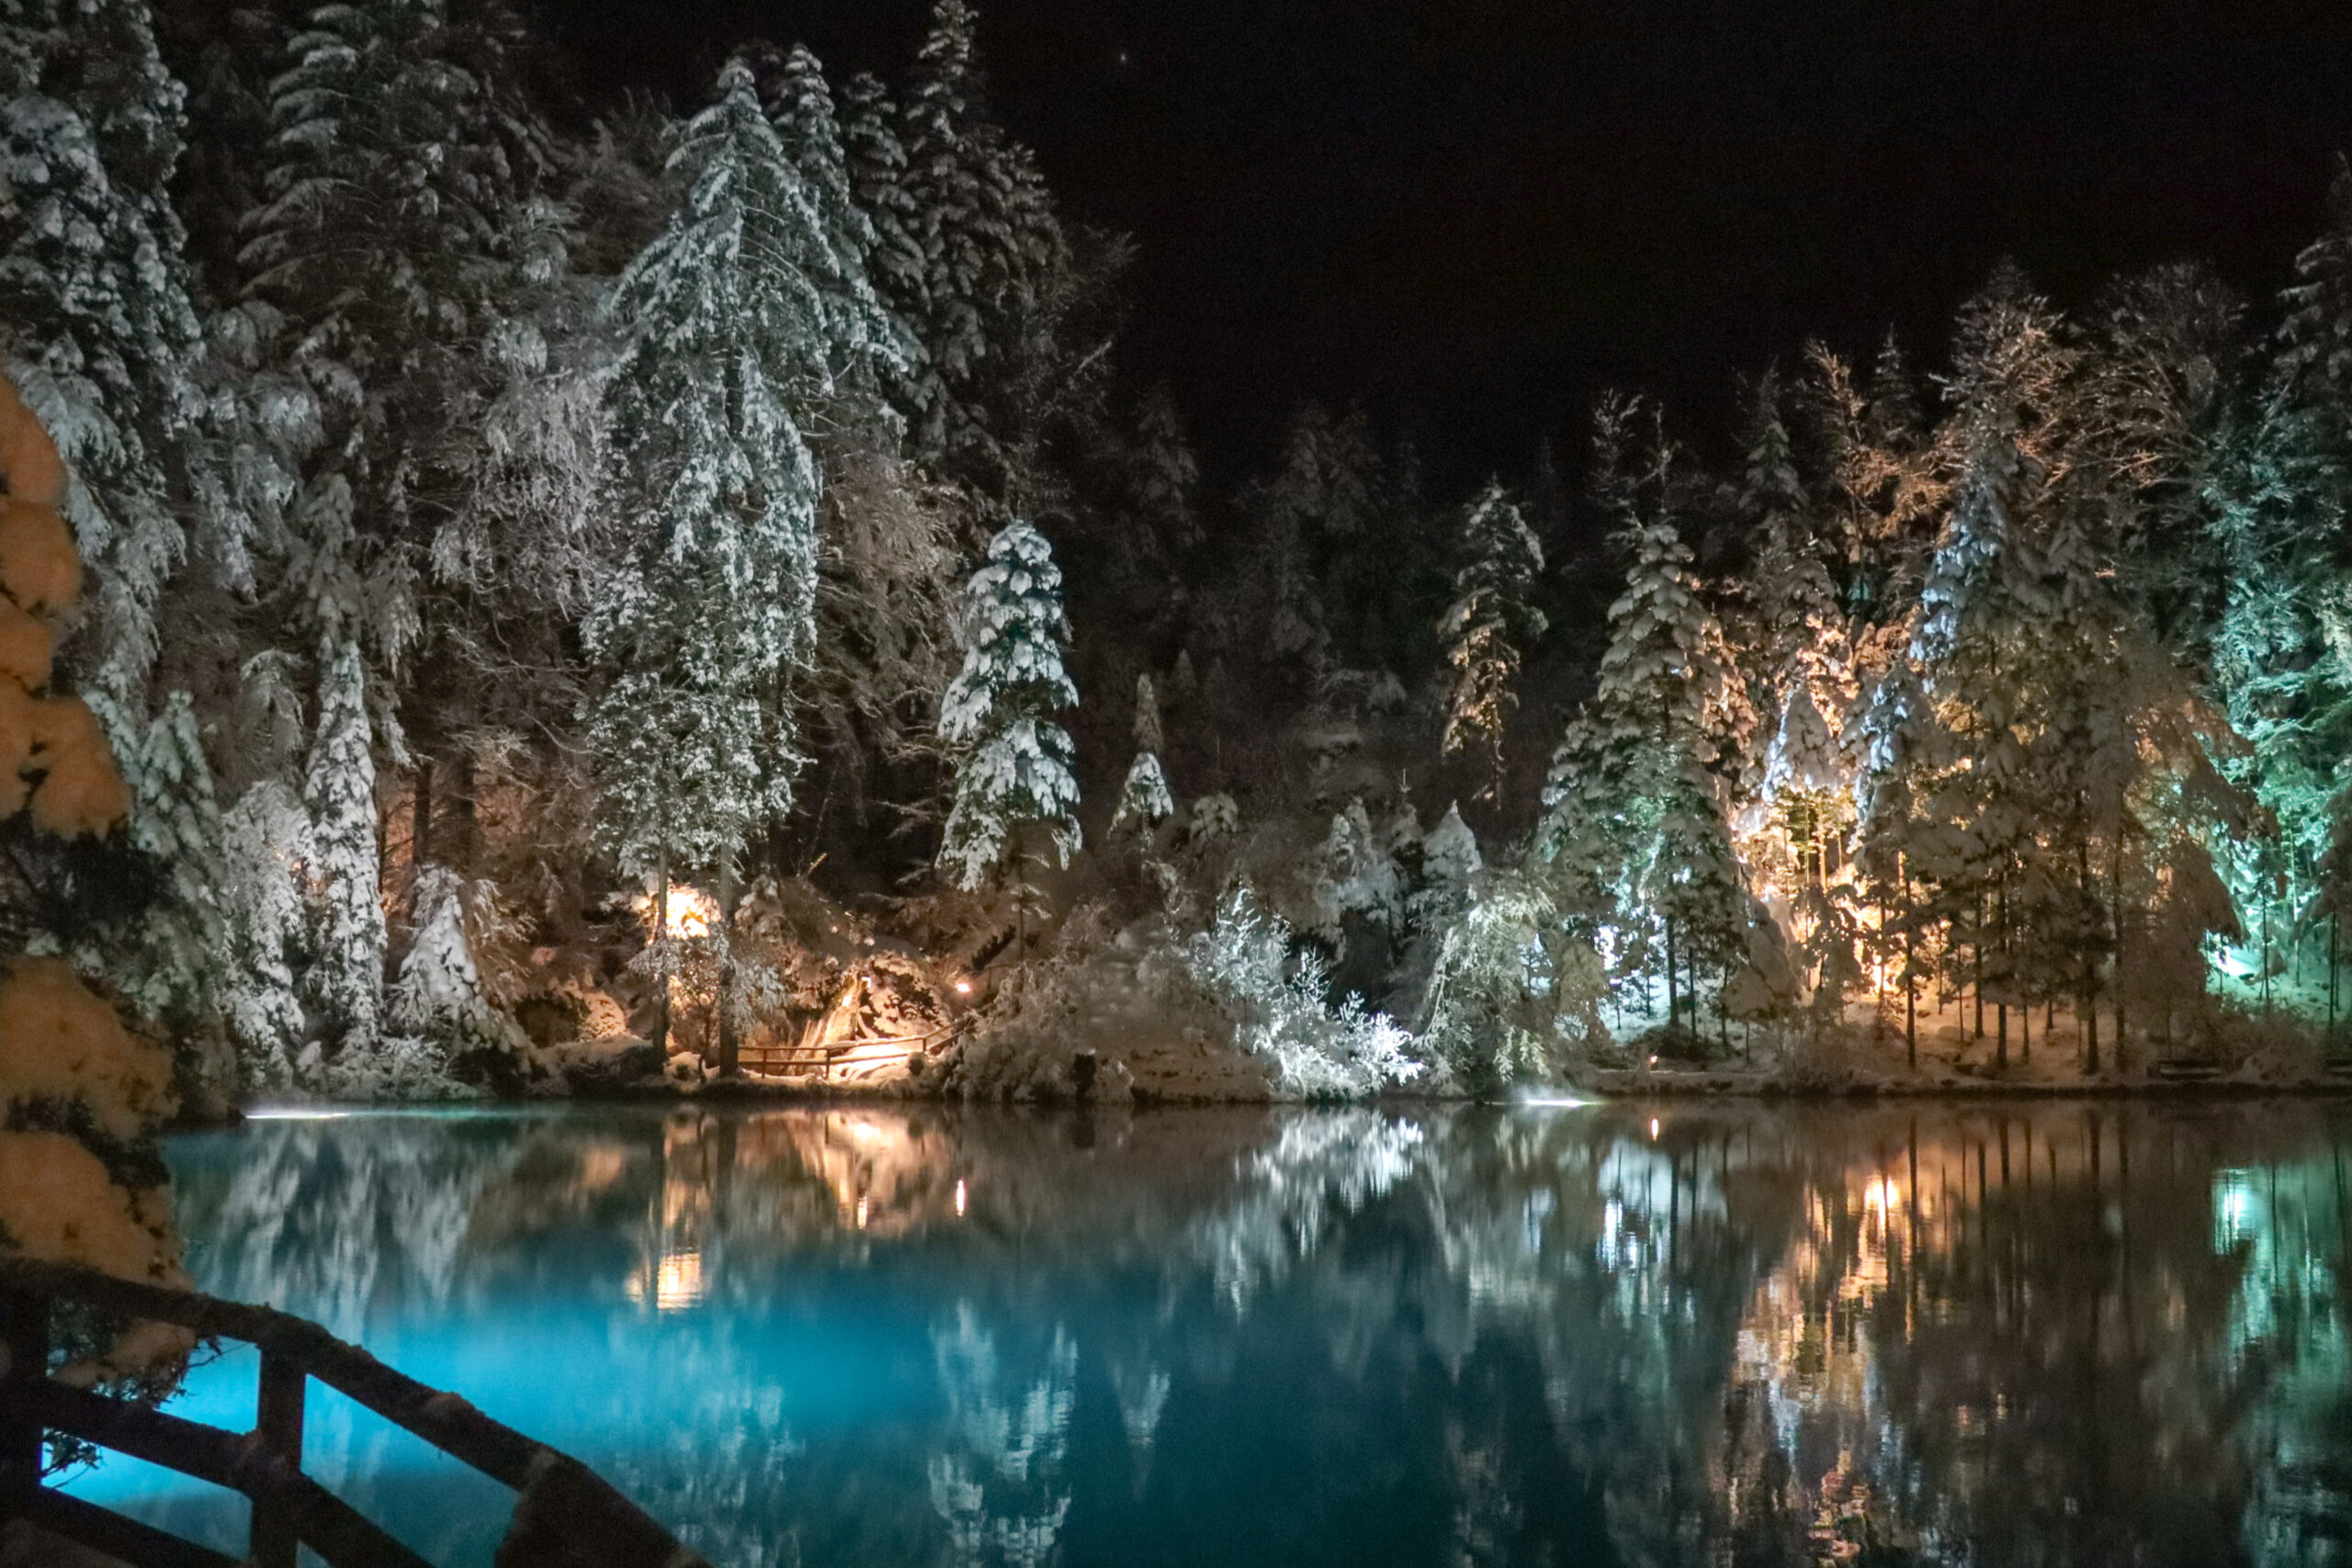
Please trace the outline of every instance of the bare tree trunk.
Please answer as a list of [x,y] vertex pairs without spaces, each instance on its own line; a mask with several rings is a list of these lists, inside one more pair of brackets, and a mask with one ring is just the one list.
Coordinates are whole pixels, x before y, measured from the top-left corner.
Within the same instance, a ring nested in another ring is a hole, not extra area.
[[719,959],[718,1000],[718,1068],[721,1077],[733,1077],[740,1072],[740,1043],[735,996],[736,964],[732,953],[732,924],[738,903],[736,849],[730,843],[723,852],[718,872],[719,926],[718,932]]
[[1671,1030],[1677,1021],[1679,1014],[1678,979],[1676,963],[1676,929],[1674,918],[1669,914],[1666,919],[1666,971],[1668,1008],[1668,1028]]
[[[416,767],[413,803],[411,859],[413,873],[419,872],[431,860],[431,830],[434,804],[434,762],[430,756],[420,755]],[[412,899],[414,892],[413,880]]]
[[[657,993],[652,1043],[666,1062],[671,1019],[670,998],[671,980],[667,971],[668,953],[663,953],[662,972],[657,975]],[[665,845],[661,857],[654,910],[653,939],[657,943],[667,943],[667,924],[670,882],[668,850]]]
[[2330,912],[2329,968],[2328,993],[2329,1001],[2328,1044],[2332,1053],[2336,1042],[2340,973],[2339,944],[2340,910],[2332,908]]

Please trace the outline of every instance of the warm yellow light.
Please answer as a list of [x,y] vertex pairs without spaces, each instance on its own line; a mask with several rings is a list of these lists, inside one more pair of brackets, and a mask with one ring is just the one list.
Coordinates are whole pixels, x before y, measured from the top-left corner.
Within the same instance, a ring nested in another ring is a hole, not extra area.
[[964,995],[970,995],[973,989],[972,982],[968,979],[959,978],[954,984],[954,987],[957,993]]
[[[719,908],[714,897],[685,884],[673,884],[669,891],[666,916],[667,937],[674,942],[705,938],[719,921]],[[631,901],[641,926],[650,932],[654,924],[655,897],[642,894]]]
[[[701,1301],[707,1289],[699,1249],[681,1249],[663,1253],[652,1270],[651,1290],[657,1312],[666,1314],[690,1309]],[[643,1302],[648,1292],[645,1272],[641,1269],[632,1274],[624,1286],[631,1302]]]
[[1657,1118],[1652,1118],[1649,1122],[1649,1135],[1652,1141],[1656,1141],[1659,1137],[1660,1128],[1660,1121]]
[[967,1204],[967,1191],[966,1179],[959,1179],[956,1184],[954,1193],[954,1205],[956,1213],[959,1218],[966,1215]]
[[863,1230],[867,1227],[869,1215],[869,1198],[861,1194],[856,1201],[854,1210],[854,1222],[856,1228]]

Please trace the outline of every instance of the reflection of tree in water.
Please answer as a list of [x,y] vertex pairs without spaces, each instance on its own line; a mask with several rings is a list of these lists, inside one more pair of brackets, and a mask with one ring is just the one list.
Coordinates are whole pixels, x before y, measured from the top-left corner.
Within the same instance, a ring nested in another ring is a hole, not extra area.
[[522,1149],[511,1121],[482,1119],[373,1116],[334,1120],[267,1120],[232,1134],[206,1134],[182,1141],[174,1159],[177,1203],[201,1249],[192,1260],[209,1291],[236,1299],[282,1305],[316,1319],[343,1337],[360,1338],[371,1310],[394,1301],[443,1303],[451,1292],[478,1199],[514,1168]]
[[[1849,1138],[1798,1163],[1807,1180],[1804,1217],[1778,1267],[1759,1280],[1742,1335],[1723,1473],[1727,1492],[1767,1511],[1789,1501],[1791,1472],[1815,1553],[1826,1559],[1872,1547],[1883,1560],[2024,1563],[2342,1562],[2346,1357],[2337,1285],[2345,1236],[2330,1146],[2307,1145],[2257,1175],[2281,1200],[2253,1202],[2215,1183],[2243,1135],[2226,1112],[2176,1118],[2133,1111],[2055,1109],[2028,1113],[1878,1119],[1878,1139]],[[2275,1155],[2278,1111],[2262,1123]]]
[[1426,1137],[1417,1122],[1363,1110],[1302,1111],[1282,1122],[1272,1146],[1251,1152],[1241,1164],[1240,1194],[1203,1217],[1194,1228],[1192,1253],[1210,1266],[1218,1293],[1239,1310],[1255,1292],[1282,1281],[1296,1260],[1314,1257],[1336,1215],[1352,1214],[1387,1193],[1415,1170]]
[[[862,1107],[257,1125],[229,1159],[199,1137],[176,1156],[205,1283],[356,1326],[388,1302],[466,1314],[488,1339],[509,1335],[493,1303],[591,1302],[598,1372],[572,1381],[584,1449],[722,1563],[1118,1562],[1132,1540],[1162,1542],[1159,1560],[1801,1564],[1848,1558],[1981,1563],[2342,1562],[2352,1484],[2336,1111],[2322,1108],[2158,1110],[2059,1104],[2001,1108],[1757,1108],[1237,1111],[1079,1119]],[[808,1385],[831,1365],[888,1394],[852,1421]]]
[[933,1330],[934,1348],[949,1413],[945,1444],[930,1460],[928,1471],[932,1504],[948,1529],[947,1562],[960,1568],[1001,1562],[1008,1568],[1035,1568],[1047,1559],[1058,1538],[1072,1498],[1063,1475],[1078,1367],[1077,1345],[1057,1325],[1043,1350],[1034,1378],[1015,1378],[1001,1366],[995,1337],[979,1326],[969,1303],[961,1303],[951,1325]]

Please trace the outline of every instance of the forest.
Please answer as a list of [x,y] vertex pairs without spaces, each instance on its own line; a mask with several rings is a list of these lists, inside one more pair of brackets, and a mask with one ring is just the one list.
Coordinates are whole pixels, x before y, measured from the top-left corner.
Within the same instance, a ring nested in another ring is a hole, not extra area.
[[[2176,1075],[2316,1080],[2337,1045],[2343,911],[2352,877],[2352,171],[2275,299],[2244,299],[2194,261],[2125,277],[2062,308],[2007,263],[1954,311],[1947,344],[1794,344],[1781,365],[1724,367],[1726,406],[1687,418],[1631,389],[1472,494],[1432,494],[1411,431],[1304,403],[1257,478],[1214,491],[1170,397],[1121,367],[1130,241],[1074,219],[989,103],[975,11],[946,0],[895,77],[832,76],[806,48],[747,40],[693,103],[581,102],[547,44],[503,1],[28,0],[0,17],[0,309],[6,367],[0,705],[17,769],[0,864],[0,943],[20,957],[1,994],[102,996],[130,1032],[78,1062],[82,1092],[139,1048],[167,1052],[180,1104],[540,1095],[737,1082],[974,1099],[1458,1096],[1688,1069],[1792,1087]],[[62,1128],[134,1164],[30,1066],[9,1126]]]

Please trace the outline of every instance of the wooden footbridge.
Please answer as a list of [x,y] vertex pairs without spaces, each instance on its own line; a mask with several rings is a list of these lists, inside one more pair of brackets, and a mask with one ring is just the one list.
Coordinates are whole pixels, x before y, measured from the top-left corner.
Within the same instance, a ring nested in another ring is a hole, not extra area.
[[[708,1568],[701,1558],[586,1466],[492,1419],[458,1396],[419,1383],[309,1321],[272,1310],[54,1264],[0,1258],[0,1523],[13,1517],[139,1568],[294,1568],[303,1546],[334,1568],[431,1568],[431,1564],[302,1472],[305,1390],[312,1378],[517,1493],[514,1516],[495,1558],[497,1568]],[[54,1309],[69,1303],[123,1319],[161,1321],[192,1330],[200,1339],[248,1341],[260,1350],[256,1426],[243,1433],[203,1425],[64,1382],[48,1373]],[[42,1484],[49,1435],[64,1435],[245,1495],[252,1504],[249,1553],[233,1559]]]

